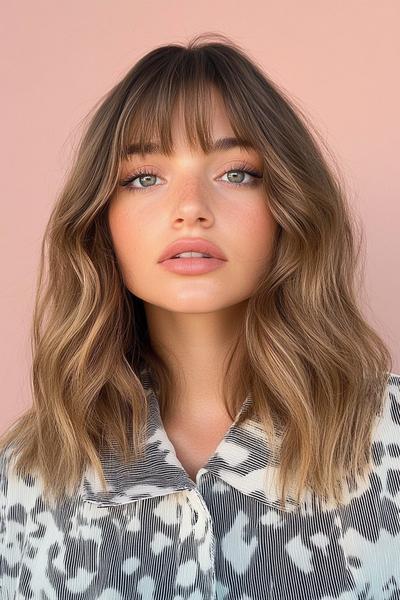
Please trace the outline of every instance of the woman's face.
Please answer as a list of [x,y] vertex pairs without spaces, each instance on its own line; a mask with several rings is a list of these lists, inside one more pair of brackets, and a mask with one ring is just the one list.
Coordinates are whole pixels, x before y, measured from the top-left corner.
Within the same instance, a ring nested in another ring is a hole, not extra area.
[[[180,112],[174,111],[172,127],[175,154],[169,157],[154,152],[143,157],[134,154],[122,166],[119,181],[127,181],[139,168],[142,172],[124,188],[119,184],[110,202],[108,216],[114,249],[121,269],[126,287],[145,302],[169,311],[185,313],[205,313],[227,308],[244,301],[251,296],[260,277],[268,267],[269,259],[277,224],[270,212],[262,180],[247,174],[247,169],[262,175],[263,165],[261,156],[255,150],[236,147],[204,154],[201,149],[193,153],[185,140]],[[203,238],[218,245],[227,259],[216,269],[198,274],[183,274],[169,271],[158,260],[167,245],[178,239],[190,237]],[[220,97],[214,93],[213,128],[213,140],[234,136]]]

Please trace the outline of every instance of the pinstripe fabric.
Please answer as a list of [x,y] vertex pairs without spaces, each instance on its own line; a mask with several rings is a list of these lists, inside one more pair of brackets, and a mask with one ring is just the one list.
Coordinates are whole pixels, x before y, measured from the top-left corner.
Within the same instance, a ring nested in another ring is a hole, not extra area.
[[[310,492],[299,507],[295,505],[289,489],[287,509],[283,510],[277,505],[276,470],[266,438],[257,420],[248,420],[240,427],[234,422],[209,460],[199,471],[195,483],[190,479],[178,459],[163,427],[157,400],[145,370],[142,374],[150,411],[145,455],[138,464],[128,467],[121,465],[112,451],[101,453],[108,489],[103,492],[94,473],[88,468],[83,478],[78,496],[52,508],[44,502],[37,477],[17,478],[12,470],[12,459],[6,450],[0,456],[0,600],[32,599],[121,600],[281,600],[306,599],[375,600],[400,598],[400,376],[391,372],[388,381],[383,412],[377,420],[373,440],[373,468],[366,481],[347,489],[346,503],[341,508],[323,504]],[[252,400],[248,395],[241,411]]]

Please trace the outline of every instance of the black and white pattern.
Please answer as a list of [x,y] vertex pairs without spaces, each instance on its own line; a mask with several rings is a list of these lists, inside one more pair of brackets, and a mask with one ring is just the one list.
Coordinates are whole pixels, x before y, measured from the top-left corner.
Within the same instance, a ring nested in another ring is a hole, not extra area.
[[[373,439],[373,469],[366,481],[348,491],[345,504],[339,507],[322,504],[311,492],[298,507],[289,492],[286,510],[279,507],[275,477],[277,465],[273,463],[266,436],[256,420],[248,420],[240,426],[234,422],[212,456],[192,481],[179,461],[163,427],[158,404],[146,370],[142,375],[150,410],[145,454],[138,464],[125,468],[111,451],[103,452],[101,458],[107,481],[107,491],[103,493],[96,475],[88,467],[76,498],[51,508],[44,501],[37,477],[17,478],[12,471],[12,461],[7,450],[0,455],[0,600],[83,600],[295,600],[375,600],[400,598],[400,376],[391,372],[388,380],[383,414],[378,418]],[[252,400],[249,394],[240,412]]]

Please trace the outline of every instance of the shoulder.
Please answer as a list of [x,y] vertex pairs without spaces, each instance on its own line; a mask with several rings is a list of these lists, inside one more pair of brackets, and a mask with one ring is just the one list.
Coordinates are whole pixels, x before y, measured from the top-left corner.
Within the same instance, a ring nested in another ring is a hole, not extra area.
[[390,408],[393,412],[393,415],[396,420],[397,424],[399,424],[400,395],[400,374],[390,373],[389,375],[387,387],[386,389],[389,400]]
[[30,509],[40,494],[40,488],[38,478],[32,474],[24,475],[19,475],[15,470],[16,454],[15,447],[11,444],[0,450],[0,522],[2,526],[8,516],[10,507],[17,505],[27,511]]
[[375,428],[373,432],[372,447],[375,465],[379,468],[384,468],[386,472],[399,478],[400,484],[400,375],[395,373],[389,373],[388,379],[382,405],[382,409],[378,417]]
[[0,504],[2,507],[4,499],[7,495],[8,490],[9,474],[9,469],[10,463],[12,459],[12,448],[10,445],[0,450]]
[[11,454],[10,447],[7,446],[0,451],[0,563],[2,558],[4,538],[6,531],[6,521],[8,513],[7,506],[8,506],[9,484],[9,466],[11,458]]

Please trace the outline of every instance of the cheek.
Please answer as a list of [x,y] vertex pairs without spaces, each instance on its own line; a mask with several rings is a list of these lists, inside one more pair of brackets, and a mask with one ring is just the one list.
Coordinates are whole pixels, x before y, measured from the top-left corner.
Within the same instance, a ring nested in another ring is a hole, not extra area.
[[108,215],[108,221],[112,242],[118,263],[125,278],[131,278],[133,274],[141,265],[145,264],[146,259],[151,258],[147,256],[147,244],[151,246],[147,234],[146,236],[147,229],[139,226],[137,217],[132,215],[131,211],[126,211],[120,206],[111,206]]
[[247,206],[246,210],[242,210],[234,216],[231,226],[234,233],[234,237],[237,241],[236,249],[244,261],[259,263],[261,268],[264,267],[269,258],[273,244],[277,228],[277,223],[271,212],[265,199],[260,199],[260,201]]

